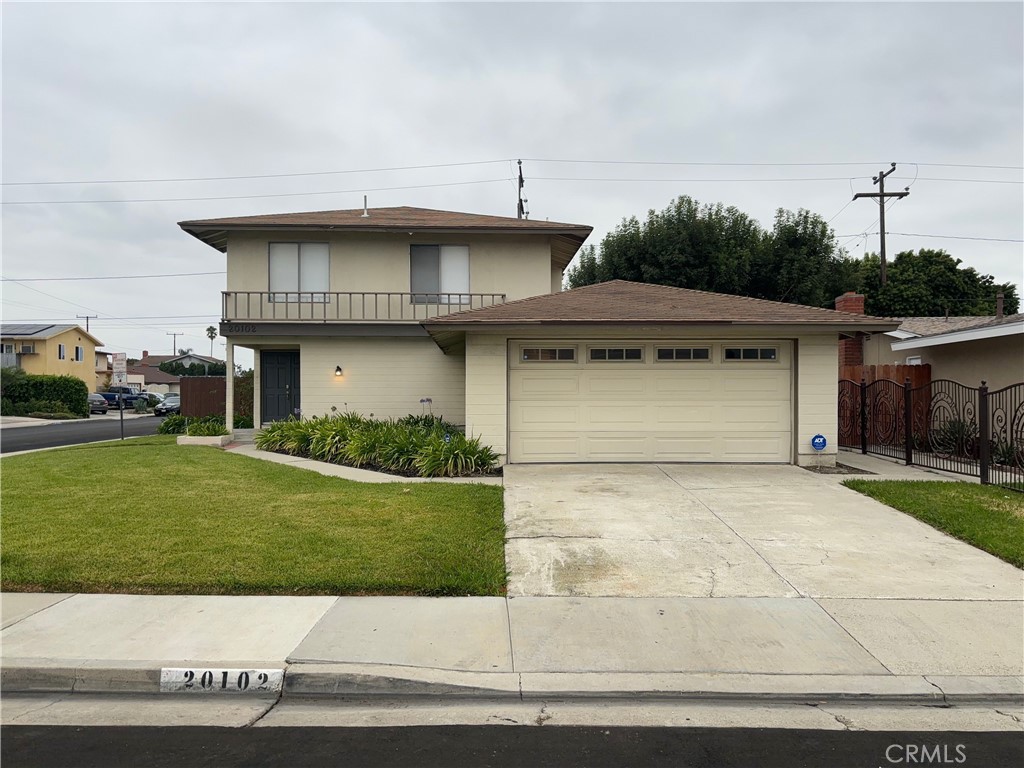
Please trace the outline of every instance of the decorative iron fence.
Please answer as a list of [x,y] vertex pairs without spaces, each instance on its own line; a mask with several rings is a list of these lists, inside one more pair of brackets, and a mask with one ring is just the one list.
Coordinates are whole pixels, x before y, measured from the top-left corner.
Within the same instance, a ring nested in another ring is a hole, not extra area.
[[863,381],[839,380],[839,445],[869,453],[903,460],[907,464],[980,477],[982,483],[990,483],[1024,492],[1024,382],[990,393],[984,381],[978,389],[950,380],[937,380],[915,388],[907,378],[903,384],[891,380]]

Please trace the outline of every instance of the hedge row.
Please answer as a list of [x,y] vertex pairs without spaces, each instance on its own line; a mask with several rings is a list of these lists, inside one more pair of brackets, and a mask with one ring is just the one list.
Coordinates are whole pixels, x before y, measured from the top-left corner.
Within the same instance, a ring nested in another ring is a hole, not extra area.
[[[5,368],[0,371],[0,398],[9,401],[13,409],[17,409],[20,404],[28,404],[34,401],[47,401],[64,406],[62,410],[84,418],[89,416],[88,396],[89,390],[85,382],[74,376],[37,375],[29,374],[18,368]],[[32,408],[33,412],[49,409]]]

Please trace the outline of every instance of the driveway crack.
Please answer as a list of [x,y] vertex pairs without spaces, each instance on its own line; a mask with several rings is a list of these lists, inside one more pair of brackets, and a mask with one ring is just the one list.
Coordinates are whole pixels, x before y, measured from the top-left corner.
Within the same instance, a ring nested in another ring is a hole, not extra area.
[[1011,718],[1015,723],[1024,723],[1024,719],[1012,713],[1008,712],[1004,712],[999,709],[994,710],[997,714]]
[[929,680],[927,676],[922,676],[923,680],[937,689],[942,696],[943,700],[943,706],[948,708],[952,706],[948,701],[945,693],[940,686]]
[[854,724],[852,720],[842,715],[830,711],[820,704],[809,704],[813,707],[834,718],[836,722],[843,726],[844,730],[849,731],[864,731],[865,729],[859,727]]

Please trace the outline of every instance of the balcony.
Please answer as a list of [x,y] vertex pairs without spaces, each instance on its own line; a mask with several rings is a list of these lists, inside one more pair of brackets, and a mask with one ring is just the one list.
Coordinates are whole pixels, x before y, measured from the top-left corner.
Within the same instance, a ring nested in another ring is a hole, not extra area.
[[249,322],[343,323],[352,322],[389,323],[413,323],[456,312],[505,303],[506,294],[478,293],[452,294],[438,293],[361,292],[270,292],[234,291],[222,293],[222,323]]

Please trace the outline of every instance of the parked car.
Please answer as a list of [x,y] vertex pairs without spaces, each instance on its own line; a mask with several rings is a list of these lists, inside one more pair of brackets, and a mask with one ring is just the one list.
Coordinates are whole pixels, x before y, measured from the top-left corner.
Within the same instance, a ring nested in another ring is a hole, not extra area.
[[90,393],[88,396],[88,401],[90,413],[106,414],[109,409],[109,405],[106,399],[101,394],[95,393]]
[[120,407],[133,408],[136,400],[140,399],[149,400],[145,393],[138,387],[132,386],[110,386],[101,396],[107,401],[108,405],[115,408]]
[[165,396],[163,401],[154,407],[154,413],[158,416],[163,416],[180,413],[180,396],[174,393],[170,393]]

